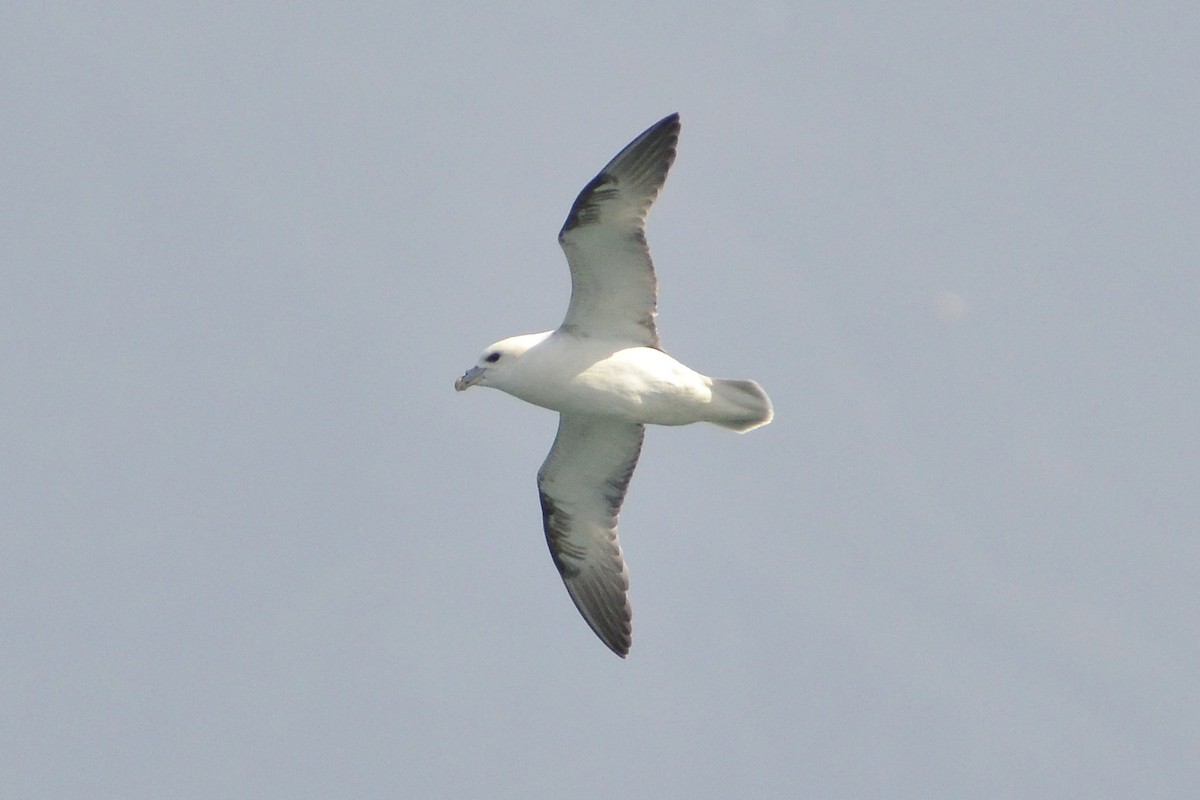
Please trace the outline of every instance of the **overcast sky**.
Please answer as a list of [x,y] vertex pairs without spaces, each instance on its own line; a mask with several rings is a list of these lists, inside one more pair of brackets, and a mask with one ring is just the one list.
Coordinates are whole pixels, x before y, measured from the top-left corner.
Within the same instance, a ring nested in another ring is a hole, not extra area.
[[[93,4],[67,8],[15,2],[0,12],[0,787],[11,798],[647,797],[1174,798],[1200,795],[1200,18],[1194,3],[895,4],[744,2],[714,13],[689,3],[493,4],[456,12],[441,4]],[[660,284],[660,332],[667,351],[707,374],[759,380],[774,400],[775,422],[743,437],[711,426],[650,430],[621,520],[635,619],[631,658],[616,659],[577,616],[545,548],[534,476],[553,438],[557,416],[490,390],[454,394],[453,382],[492,340],[558,325],[570,287],[555,235],[579,189],[631,138],[672,110],[683,115],[679,156],[648,223]]]

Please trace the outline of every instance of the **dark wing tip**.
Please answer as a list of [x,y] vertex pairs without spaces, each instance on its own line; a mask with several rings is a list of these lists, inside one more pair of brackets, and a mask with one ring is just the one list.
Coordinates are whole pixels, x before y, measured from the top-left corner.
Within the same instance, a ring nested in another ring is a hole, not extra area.
[[597,591],[595,573],[586,574],[583,566],[587,553],[569,540],[565,532],[572,522],[571,516],[557,506],[549,495],[538,489],[543,515],[543,528],[553,561],[576,608],[596,636],[611,650],[622,658],[627,657],[631,644],[631,616],[626,596],[627,586],[620,587],[620,608],[602,590]]
[[627,657],[631,646],[631,617],[621,613],[616,619],[610,618],[593,620],[585,616],[585,620],[597,636],[610,650],[623,659]]
[[654,186],[654,192],[660,186],[676,156],[676,149],[681,128],[679,113],[673,113],[646,129],[617,154],[605,167],[602,173],[619,173],[623,177],[639,182],[648,182]]
[[649,127],[639,138],[649,138],[652,136],[656,139],[659,135],[663,135],[673,138],[677,138],[681,128],[680,114],[677,112],[673,112]]
[[622,659],[627,659],[630,649],[631,642],[628,636],[625,638],[615,646],[611,643],[605,642],[616,655]]
[[677,139],[681,128],[680,113],[674,112],[665,117],[649,129],[652,131],[660,128],[669,129],[670,135]]
[[623,591],[619,605],[611,602],[612,598],[606,599],[597,596],[594,586],[587,586],[587,577],[568,578],[564,575],[564,583],[574,604],[586,623],[599,640],[619,657],[626,658],[631,647],[632,631],[632,620],[628,602]]
[[667,173],[674,161],[681,126],[678,112],[669,115],[645,130],[617,154],[579,193],[559,233],[560,243],[566,233],[577,227],[599,220],[599,204],[604,200],[617,195],[623,182],[629,181],[647,195],[645,205],[649,206],[665,181]]

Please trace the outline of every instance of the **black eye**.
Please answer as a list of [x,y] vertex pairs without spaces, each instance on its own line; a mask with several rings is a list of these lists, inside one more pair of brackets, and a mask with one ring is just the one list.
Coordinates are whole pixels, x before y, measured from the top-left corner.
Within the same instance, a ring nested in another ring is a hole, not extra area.
[[499,352],[494,352],[485,357],[485,361],[491,363],[495,363],[500,359],[501,355]]

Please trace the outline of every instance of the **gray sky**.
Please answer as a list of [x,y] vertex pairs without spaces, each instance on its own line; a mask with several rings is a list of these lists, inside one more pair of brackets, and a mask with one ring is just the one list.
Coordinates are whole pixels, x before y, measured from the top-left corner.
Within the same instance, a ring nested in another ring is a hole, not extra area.
[[[980,11],[954,5],[758,3],[714,13],[685,4],[548,4],[537,10],[240,4],[209,8],[115,4],[55,10],[10,2],[0,12],[0,398],[0,783],[10,797],[166,798],[485,797],[1184,797],[1200,793],[1200,422],[1200,56],[1200,13],[1193,4],[997,4]],[[636,133],[676,109],[684,121],[679,157],[648,225],[661,285],[659,328],[671,354],[708,374],[758,379],[775,401],[775,423],[744,437],[713,427],[650,430],[621,520],[635,609],[631,659],[614,658],[578,618],[546,552],[534,482],[557,417],[490,390],[456,396],[451,384],[491,340],[558,325],[570,288],[555,234],[579,188]]]

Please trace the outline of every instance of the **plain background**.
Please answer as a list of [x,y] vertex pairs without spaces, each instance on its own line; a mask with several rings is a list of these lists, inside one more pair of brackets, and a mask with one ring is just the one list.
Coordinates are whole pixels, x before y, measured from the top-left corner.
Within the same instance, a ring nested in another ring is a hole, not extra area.
[[[434,4],[15,4],[0,10],[0,786],[9,798],[607,797],[1172,798],[1200,795],[1200,378],[1200,13],[1194,3],[740,3],[716,10],[683,3],[558,3],[441,8]],[[668,351],[708,374],[758,379],[774,398],[776,422],[745,437],[709,426],[651,430],[621,520],[635,612],[631,659],[612,657],[575,613],[546,551],[533,477],[554,435],[556,416],[490,390],[456,396],[451,385],[491,340],[558,325],[570,287],[555,235],[576,193],[628,140],[672,110],[683,113],[680,155],[648,225],[661,285],[659,326]]]

